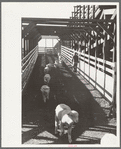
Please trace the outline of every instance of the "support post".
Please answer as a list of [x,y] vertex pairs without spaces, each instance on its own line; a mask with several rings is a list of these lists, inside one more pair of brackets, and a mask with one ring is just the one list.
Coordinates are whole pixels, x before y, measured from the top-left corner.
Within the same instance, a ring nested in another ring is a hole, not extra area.
[[89,73],[89,82],[90,80],[90,56],[91,44],[91,38],[89,34],[89,36],[88,49],[88,61]]
[[25,56],[25,37],[24,39],[24,58]]
[[[105,46],[106,48],[107,35],[104,29],[103,31],[104,37],[103,50],[103,70],[104,82],[103,80],[104,86],[104,91],[103,92],[105,96],[105,86],[106,78],[106,74],[105,73],[106,69],[105,62],[106,64],[105,53],[105,49],[106,51]],[[106,19],[104,14],[104,21]]]
[[98,34],[96,32],[96,42],[95,55],[95,86],[96,88],[97,76],[97,57],[98,53],[97,55],[98,51]]
[[114,22],[114,37],[113,42],[114,40],[113,53],[113,59],[112,60],[114,64],[113,71],[113,90],[112,99],[112,103],[113,103],[117,102],[115,101],[116,99],[115,94],[116,96],[116,25]]

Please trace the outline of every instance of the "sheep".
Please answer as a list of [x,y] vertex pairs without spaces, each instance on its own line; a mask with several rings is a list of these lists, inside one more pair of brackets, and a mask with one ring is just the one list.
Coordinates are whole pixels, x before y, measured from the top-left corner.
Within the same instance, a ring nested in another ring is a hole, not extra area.
[[47,85],[43,85],[40,90],[41,90],[43,98],[44,103],[48,102],[46,101],[49,100],[50,87]]
[[47,65],[44,69],[44,74],[49,74],[50,73],[50,69]]
[[45,84],[48,85],[50,81],[51,77],[50,74],[45,74],[44,79]]
[[110,133],[106,133],[101,139],[100,143],[102,147],[116,147],[118,143],[118,140],[116,139],[118,139],[116,135]]
[[73,126],[74,123],[78,123],[79,119],[79,113],[77,111],[73,110],[71,110],[71,109],[68,105],[64,104],[60,104],[56,107],[55,112],[55,134],[57,134],[57,130],[58,130],[60,124],[60,135],[61,137],[64,133],[65,126],[66,128],[67,126],[68,140],[70,144],[72,142],[71,133]]

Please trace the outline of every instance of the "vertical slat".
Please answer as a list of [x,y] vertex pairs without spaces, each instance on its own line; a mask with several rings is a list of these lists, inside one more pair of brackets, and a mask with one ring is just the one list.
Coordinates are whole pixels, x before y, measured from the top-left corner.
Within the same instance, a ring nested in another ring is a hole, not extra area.
[[113,53],[113,59],[112,59],[114,64],[113,71],[113,88],[112,101],[114,103],[116,99],[115,100],[116,88],[116,25],[114,22],[114,37],[113,42],[114,40]]
[[47,43],[45,38],[45,54],[47,51]]
[[[105,63],[106,62],[105,57],[105,48],[107,39],[107,35],[104,29],[103,32],[104,37],[103,50],[103,74],[104,80],[103,81],[104,87],[103,85],[104,89],[103,92],[105,96],[105,86],[106,82],[104,81],[106,81],[106,77],[105,70],[106,70]],[[104,15],[104,19],[107,19],[105,17],[105,13]]]
[[28,54],[30,50],[29,47],[29,39],[28,41]]
[[[84,50],[84,78],[85,76],[85,48]],[[84,38],[84,45],[86,48],[86,43]]]
[[24,58],[25,56],[25,37],[24,39]]
[[88,61],[89,73],[89,82],[90,80],[90,56],[91,44],[91,38],[89,34],[88,37],[89,35],[88,48],[88,56],[89,54]]
[[95,86],[96,88],[97,76],[97,59],[98,47],[98,34],[96,32],[96,42],[95,55]]

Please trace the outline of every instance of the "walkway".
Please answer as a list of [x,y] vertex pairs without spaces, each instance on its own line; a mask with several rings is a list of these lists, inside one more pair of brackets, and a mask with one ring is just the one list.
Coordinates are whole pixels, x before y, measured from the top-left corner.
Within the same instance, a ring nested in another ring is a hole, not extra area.
[[[22,100],[23,107],[22,105],[22,118],[23,116],[22,125],[22,143],[27,144],[68,144],[67,135],[60,137],[54,134],[54,111],[56,106],[60,103],[64,103],[68,105],[73,109],[77,110],[80,116],[79,118],[79,122],[72,132],[73,144],[99,144],[102,137],[106,132],[116,133],[116,119],[106,119],[106,115],[109,111],[107,107],[109,106],[108,102],[104,99],[98,91],[87,81],[83,77],[78,74],[73,74],[71,66],[67,67],[64,63],[62,67],[61,67],[56,70],[57,71],[52,73],[55,74],[55,78],[52,78],[50,85],[51,90],[50,99],[47,104],[44,104],[42,100],[42,96],[40,91],[40,87],[44,84],[43,80],[44,72],[43,72],[45,64],[49,63],[49,62],[53,63],[56,57],[47,55],[48,56],[39,55],[35,67],[31,76],[28,85],[23,93]],[[55,99],[54,94],[57,94]]]

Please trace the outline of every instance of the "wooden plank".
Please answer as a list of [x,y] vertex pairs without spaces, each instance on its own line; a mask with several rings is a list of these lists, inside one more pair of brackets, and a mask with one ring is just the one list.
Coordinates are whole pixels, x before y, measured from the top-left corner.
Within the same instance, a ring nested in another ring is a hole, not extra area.
[[90,20],[86,19],[76,19],[72,18],[72,19],[65,18],[59,19],[61,18],[24,18],[26,17],[22,18],[22,23],[29,23],[35,21],[33,22],[39,23],[40,22],[41,24],[41,21],[48,21],[63,22],[115,22],[113,20],[109,20],[95,19],[88,19]]
[[117,9],[115,9],[115,10],[112,16],[111,15],[111,20],[112,20],[116,17],[117,13]]

